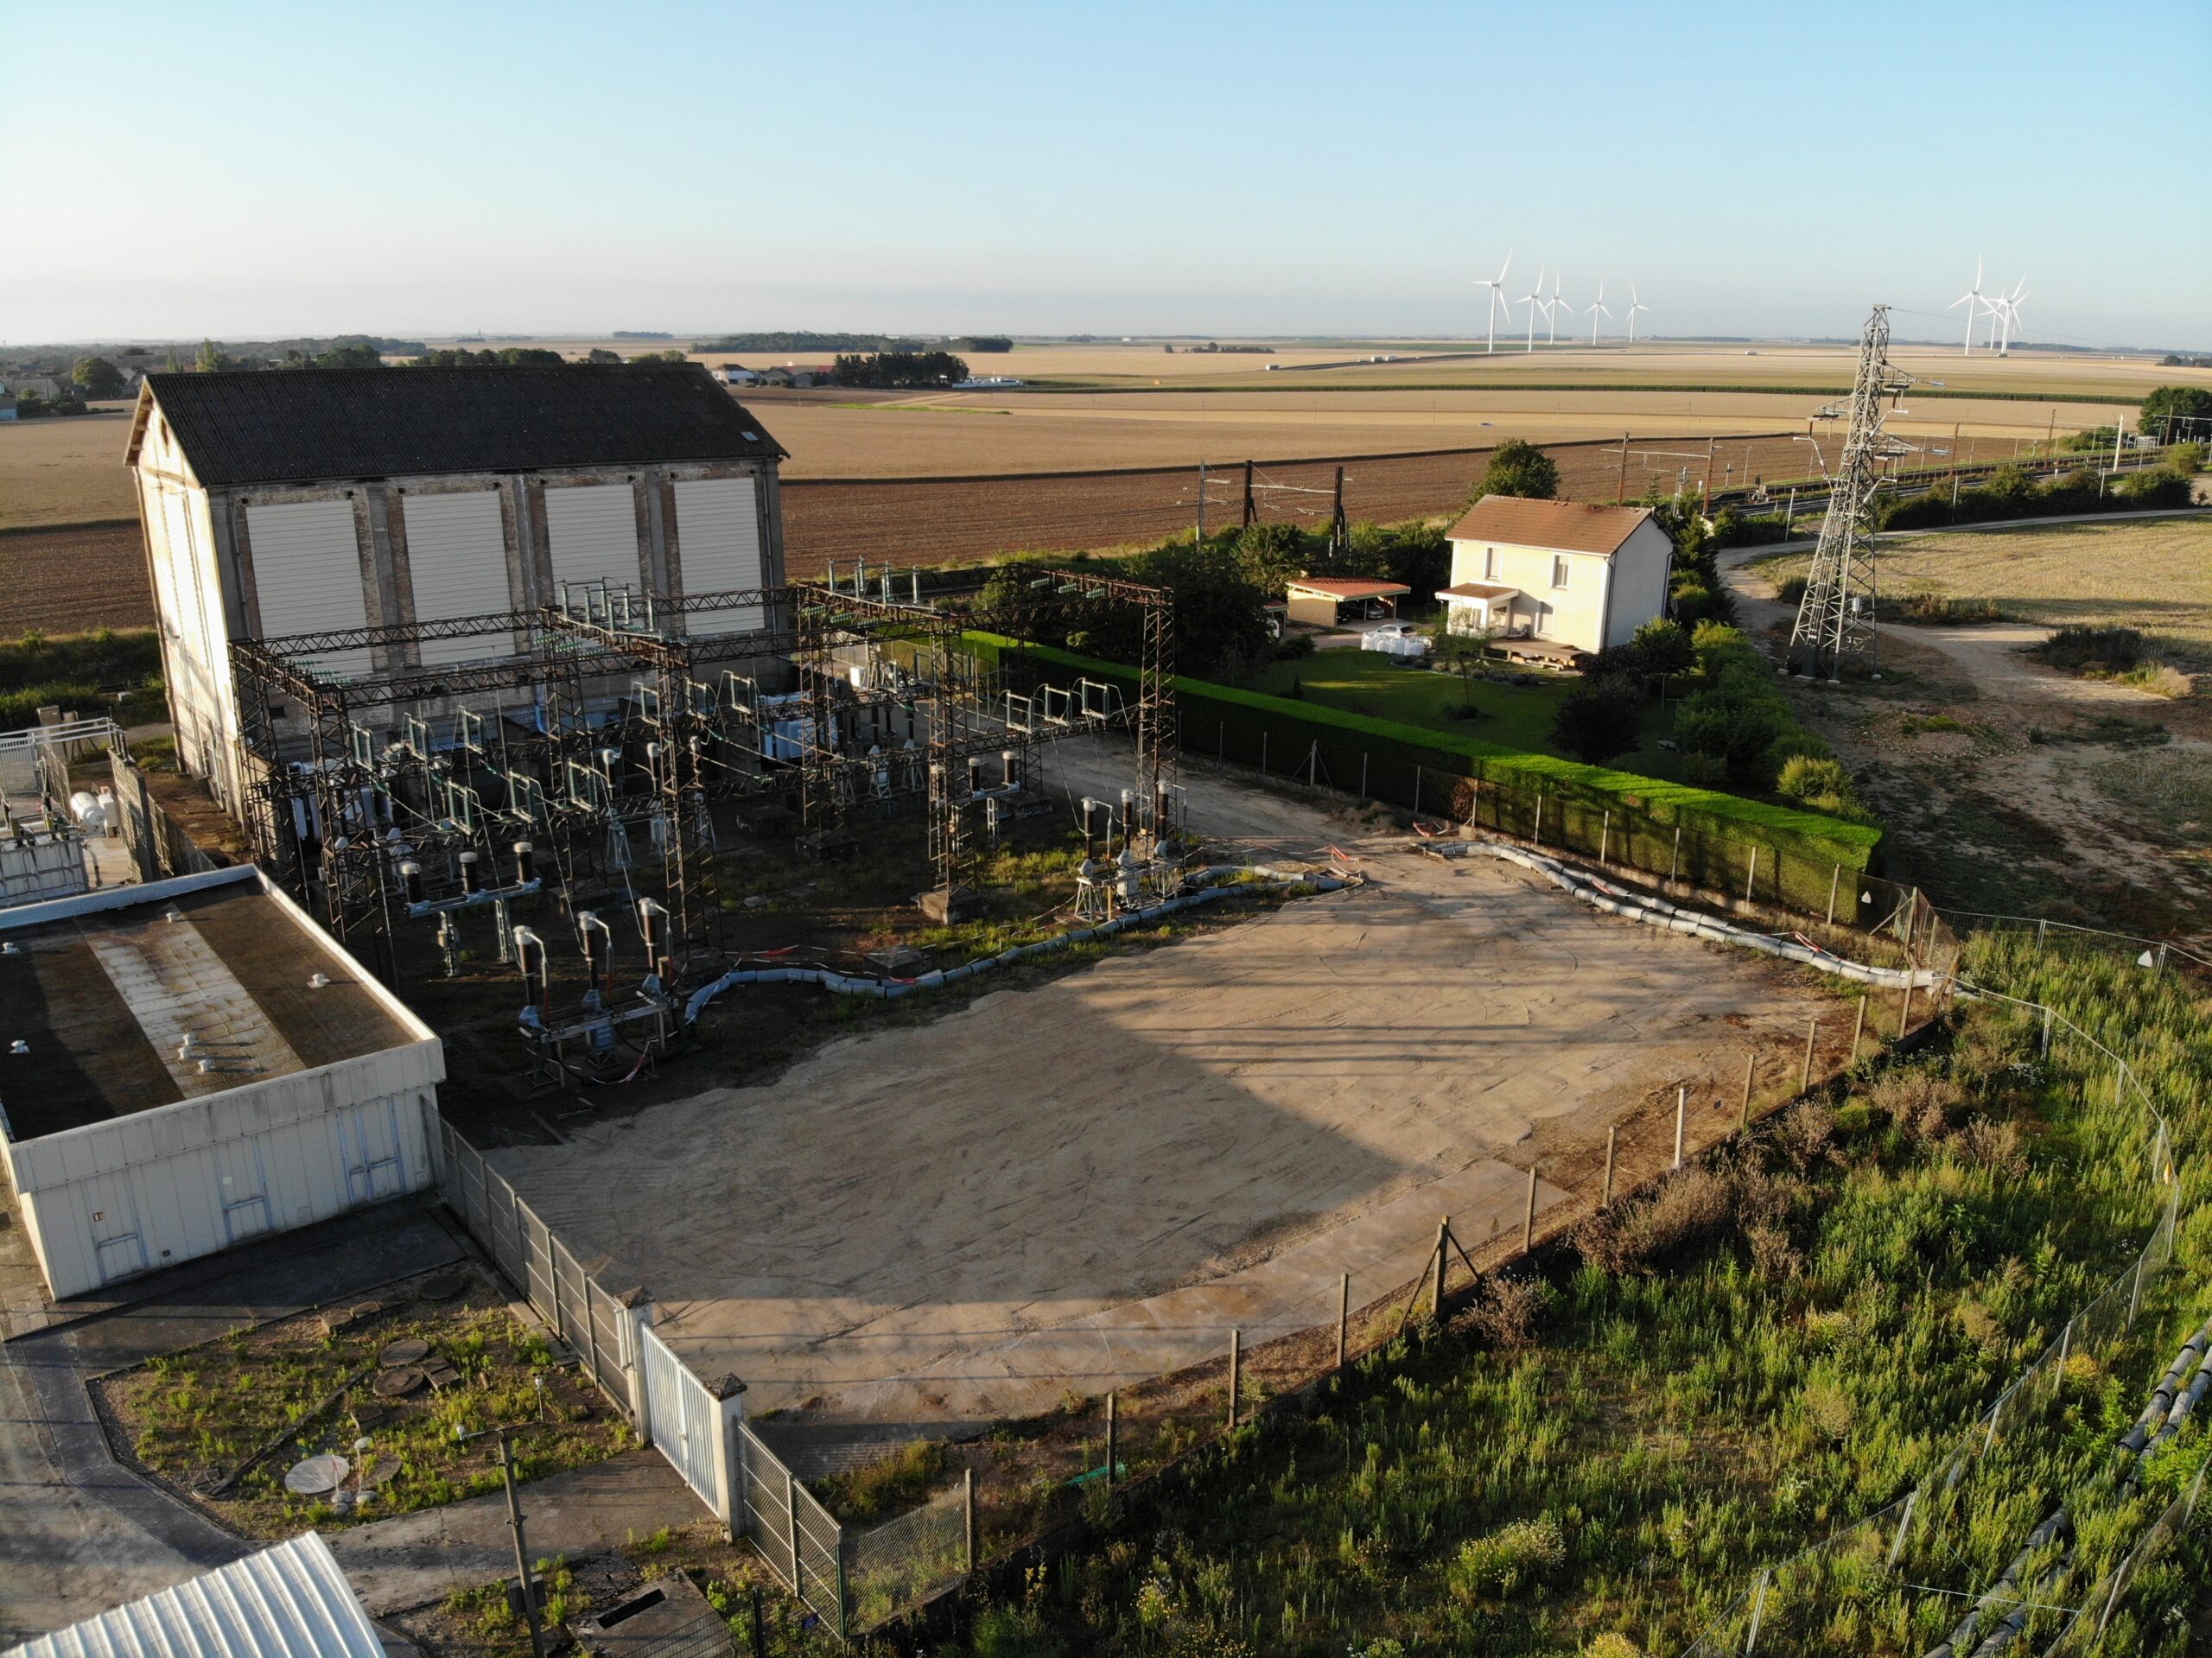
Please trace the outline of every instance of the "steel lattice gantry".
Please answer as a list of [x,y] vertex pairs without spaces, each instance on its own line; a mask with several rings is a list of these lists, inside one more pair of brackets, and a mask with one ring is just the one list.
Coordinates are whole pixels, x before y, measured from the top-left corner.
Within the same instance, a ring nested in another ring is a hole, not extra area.
[[[559,867],[563,892],[581,864],[626,872],[628,835],[642,827],[659,847],[668,937],[661,972],[671,985],[695,976],[715,943],[711,802],[797,791],[806,837],[826,849],[859,803],[925,797],[937,886],[949,895],[970,872],[976,845],[967,816],[1033,781],[1041,734],[1016,728],[991,710],[991,689],[957,645],[965,627],[1020,632],[1034,604],[960,611],[807,585],[694,595],[661,605],[623,589],[598,588],[541,609],[233,643],[241,775],[252,781],[244,816],[258,856],[322,909],[334,934],[390,933],[399,856],[499,857],[503,835],[524,837]],[[1166,593],[1115,578],[1069,573],[1054,588],[1141,608],[1143,649],[1135,708],[1138,790],[1148,805],[1166,800],[1174,769],[1173,625]],[[841,657],[896,645],[912,654],[896,685],[848,683]],[[421,642],[482,638],[486,659],[432,668],[414,660]],[[798,689],[768,697],[753,680],[726,669],[766,662],[787,665]],[[366,650],[372,671],[348,678],[320,670],[318,658]],[[360,721],[376,709],[399,714],[403,735],[380,746]],[[593,688],[628,682],[600,725],[585,717]],[[907,753],[861,746],[901,722]],[[734,612],[752,625],[730,631],[699,630],[702,618],[728,621]],[[466,699],[498,698],[495,712],[469,712]],[[441,745],[431,726],[450,718],[456,733]]]
[[1901,394],[1910,382],[1890,366],[1886,354],[1890,334],[1887,306],[1876,306],[1865,327],[1847,414],[1847,438],[1788,651],[1793,670],[1836,681],[1847,665],[1872,672],[1877,664],[1876,611],[1878,584],[1873,542],[1873,510],[1880,462],[1910,452],[1910,447],[1885,434],[1883,399]]

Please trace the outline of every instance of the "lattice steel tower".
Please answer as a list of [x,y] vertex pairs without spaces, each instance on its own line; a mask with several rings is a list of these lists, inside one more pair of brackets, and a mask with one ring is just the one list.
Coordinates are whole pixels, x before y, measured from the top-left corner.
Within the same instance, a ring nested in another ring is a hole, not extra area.
[[1848,412],[1847,436],[1839,467],[1833,475],[1827,510],[1789,644],[1789,660],[1794,670],[1836,681],[1847,665],[1872,672],[1878,664],[1875,614],[1877,591],[1872,514],[1880,461],[1909,452],[1909,447],[1883,433],[1883,398],[1900,394],[1910,383],[1888,365],[1889,308],[1878,304],[1866,324]]

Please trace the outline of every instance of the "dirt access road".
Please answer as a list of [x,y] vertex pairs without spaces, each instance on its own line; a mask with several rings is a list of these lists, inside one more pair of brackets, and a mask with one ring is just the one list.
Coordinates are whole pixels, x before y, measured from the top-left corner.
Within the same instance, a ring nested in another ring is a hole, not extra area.
[[[610,1256],[603,1280],[649,1286],[663,1336],[700,1375],[742,1376],[752,1411],[806,1405],[827,1419],[937,1422],[1025,1414],[1220,1354],[1236,1326],[1249,1344],[1333,1319],[1342,1271],[1358,1304],[1412,1278],[1447,1212],[1471,1245],[1521,1225],[1531,1159],[1549,1169],[1604,1143],[1607,1125],[1662,1096],[1670,1134],[1675,1081],[1699,1085],[1694,1146],[1726,1130],[1747,1047],[1796,1055],[1810,1015],[1836,1005],[1784,968],[1591,913],[1510,867],[1480,857],[1445,863],[1315,808],[1197,767],[1186,772],[1193,823],[1268,859],[1344,847],[1368,882],[976,1001],[931,1023],[831,1043],[768,1085],[715,1089],[582,1131],[571,1145],[499,1149],[491,1159],[579,1256]],[[1128,754],[1068,743],[1053,773],[1073,794],[1120,788]],[[1545,1181],[1542,1208],[1566,1195]]]
[[[1941,909],[2033,915],[2212,947],[2212,697],[2168,698],[2123,684],[2057,673],[2027,653],[2053,631],[2033,623],[1935,626],[1884,625],[1878,630],[1885,681],[1878,686],[1833,688],[1785,681],[1795,703],[1860,778],[1861,791],[1890,829],[1892,874],[1924,886]],[[1747,629],[1765,635],[1778,654],[1791,619],[1765,575],[1744,565],[1776,549],[1732,549],[1720,558]]]

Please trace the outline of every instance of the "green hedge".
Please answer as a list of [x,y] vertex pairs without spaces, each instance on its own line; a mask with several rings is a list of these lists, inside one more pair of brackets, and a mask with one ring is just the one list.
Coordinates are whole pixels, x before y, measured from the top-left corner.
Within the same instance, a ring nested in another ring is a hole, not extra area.
[[[1875,863],[1882,831],[1833,817],[1320,706],[1184,677],[1175,686],[1182,750],[1261,766],[1279,775],[1306,777],[1397,804],[1490,827],[1663,873],[1819,915],[1835,891],[1839,922],[1858,918],[1859,881],[1838,879],[1865,874]],[[1088,677],[1135,692],[1136,670],[996,635],[969,632],[964,640],[978,657],[1004,670],[1014,688]]]

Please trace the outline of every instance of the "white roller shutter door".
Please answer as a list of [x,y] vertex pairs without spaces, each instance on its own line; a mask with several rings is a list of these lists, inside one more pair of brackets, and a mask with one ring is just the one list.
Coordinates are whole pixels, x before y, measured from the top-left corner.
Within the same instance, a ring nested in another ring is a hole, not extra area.
[[643,589],[634,493],[630,484],[546,488],[544,499],[555,600],[557,603],[562,584],[604,581],[619,587]]
[[[246,508],[249,539],[262,638],[365,627],[367,611],[359,555],[353,501],[340,499],[279,504],[252,504]],[[361,674],[370,670],[370,652],[364,648],[309,659],[314,668],[335,674]]]
[[[416,620],[423,622],[509,611],[517,607],[511,594],[499,498],[496,490],[406,494],[403,508]],[[418,647],[421,662],[431,665],[511,655],[512,636],[502,633],[423,640]]]
[[[683,596],[760,588],[762,564],[755,479],[750,475],[727,479],[679,480],[674,484],[679,555]],[[756,630],[766,625],[762,607],[750,606],[741,608],[701,613],[690,617],[689,630],[696,635]]]

